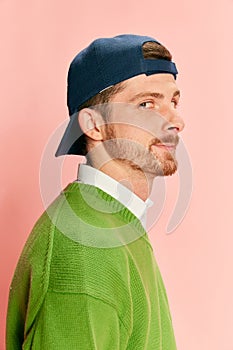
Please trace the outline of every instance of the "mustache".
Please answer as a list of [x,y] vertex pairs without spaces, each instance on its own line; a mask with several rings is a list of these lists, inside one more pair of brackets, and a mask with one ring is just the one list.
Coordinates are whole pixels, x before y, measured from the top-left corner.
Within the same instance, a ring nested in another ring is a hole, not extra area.
[[150,146],[154,145],[170,143],[175,145],[176,146],[178,145],[179,141],[179,136],[177,135],[166,135],[160,138],[155,137],[155,138],[152,139],[149,145]]

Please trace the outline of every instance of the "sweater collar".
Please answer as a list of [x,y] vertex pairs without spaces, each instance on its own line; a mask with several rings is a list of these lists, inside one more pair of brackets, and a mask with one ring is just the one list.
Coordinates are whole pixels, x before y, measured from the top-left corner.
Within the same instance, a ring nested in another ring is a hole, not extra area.
[[153,205],[153,201],[148,197],[145,202],[138,196],[133,192],[123,185],[111,177],[99,170],[91,166],[84,164],[79,164],[77,181],[87,184],[92,185],[99,188],[110,195],[117,200],[126,207],[141,221],[142,225],[146,228],[146,212],[147,208]]

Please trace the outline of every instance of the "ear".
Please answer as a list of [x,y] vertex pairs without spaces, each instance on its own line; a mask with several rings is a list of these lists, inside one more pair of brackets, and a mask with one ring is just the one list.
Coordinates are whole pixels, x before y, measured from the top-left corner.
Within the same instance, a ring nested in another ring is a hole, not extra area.
[[103,137],[101,125],[103,125],[103,120],[100,114],[95,110],[89,108],[85,108],[81,110],[80,110],[78,114],[78,121],[81,128],[83,132],[84,133],[90,138],[95,141],[98,141],[103,140]]

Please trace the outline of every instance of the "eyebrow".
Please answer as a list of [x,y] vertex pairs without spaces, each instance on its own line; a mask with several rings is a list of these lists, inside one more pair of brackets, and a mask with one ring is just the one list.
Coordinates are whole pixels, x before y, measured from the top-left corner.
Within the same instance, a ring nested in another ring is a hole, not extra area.
[[[163,94],[155,92],[153,92],[147,91],[149,92],[145,92],[139,93],[133,96],[129,101],[130,102],[134,102],[136,100],[141,99],[139,98],[150,97],[148,96],[153,97],[159,99],[164,99],[165,96]],[[180,90],[176,90],[173,95],[173,97],[179,96],[180,98]]]

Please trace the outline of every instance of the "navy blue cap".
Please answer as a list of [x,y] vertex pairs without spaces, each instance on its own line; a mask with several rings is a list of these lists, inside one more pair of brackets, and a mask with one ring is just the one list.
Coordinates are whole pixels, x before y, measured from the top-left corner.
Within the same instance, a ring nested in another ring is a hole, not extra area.
[[159,73],[172,73],[175,79],[178,72],[174,63],[164,59],[145,59],[143,55],[142,47],[145,42],[155,42],[161,44],[152,37],[126,34],[108,38],[101,38],[94,41],[74,58],[70,65],[68,77],[67,104],[71,118],[57,151],[56,156],[67,154],[84,154],[82,150],[83,144],[82,132],[79,126],[77,115],[80,106],[92,97],[111,86],[138,75],[143,74],[149,75]]

